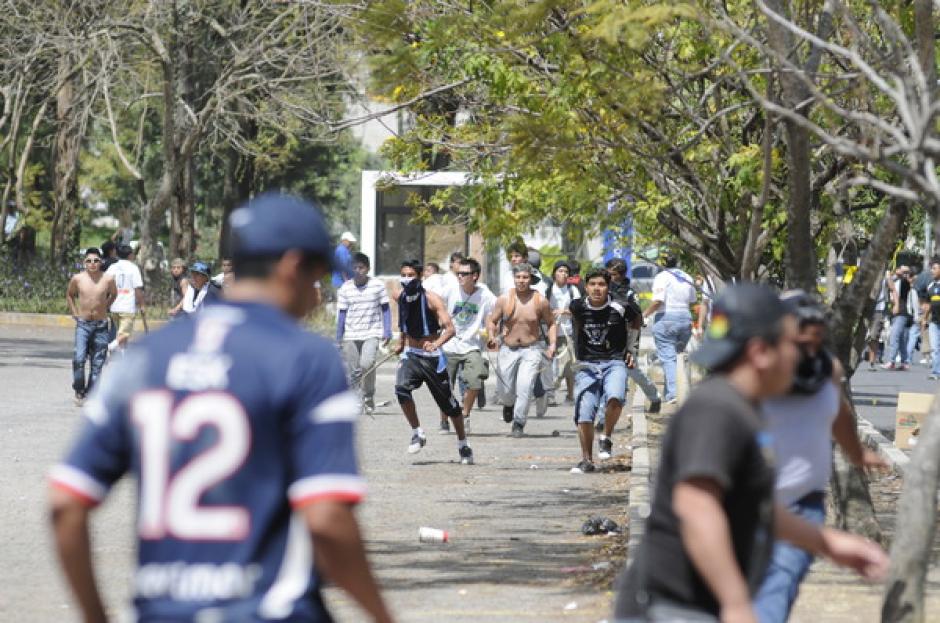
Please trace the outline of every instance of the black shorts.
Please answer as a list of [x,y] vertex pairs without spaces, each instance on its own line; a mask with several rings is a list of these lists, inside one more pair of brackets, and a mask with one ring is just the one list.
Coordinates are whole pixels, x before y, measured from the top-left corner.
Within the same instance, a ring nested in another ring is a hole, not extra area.
[[407,400],[413,400],[411,393],[426,383],[431,394],[441,411],[451,417],[459,416],[462,412],[459,405],[453,395],[446,369],[438,370],[441,366],[441,361],[439,357],[426,357],[409,352],[404,359],[400,360],[396,376],[396,394],[400,402]]

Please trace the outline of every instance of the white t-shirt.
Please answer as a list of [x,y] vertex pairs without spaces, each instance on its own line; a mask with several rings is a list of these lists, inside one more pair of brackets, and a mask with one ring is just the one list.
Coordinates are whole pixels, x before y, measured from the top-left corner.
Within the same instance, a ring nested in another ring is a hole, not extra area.
[[212,286],[210,282],[206,282],[202,288],[196,293],[195,286],[191,285],[184,296],[183,301],[183,311],[189,314],[193,314],[199,311],[202,307],[209,290]]
[[762,401],[762,410],[768,431],[773,439],[776,469],[775,498],[781,503],[789,505],[812,492],[826,489],[830,477],[832,445],[832,426],[840,407],[841,393],[832,382],[828,382],[813,395],[792,394]]
[[390,303],[385,283],[371,276],[363,287],[358,287],[353,279],[348,280],[337,290],[337,310],[346,312],[343,339],[349,341],[383,337],[382,305]]
[[143,282],[140,270],[137,265],[127,259],[120,259],[109,267],[105,273],[114,279],[117,291],[117,295],[110,308],[111,312],[133,314],[137,312],[136,295],[136,288],[143,288]]
[[663,302],[662,311],[669,313],[682,312],[689,313],[689,306],[697,301],[697,295],[693,280],[684,272],[679,269],[673,268],[663,270],[655,276],[652,287],[652,300]]
[[465,354],[474,350],[482,351],[483,345],[480,332],[486,317],[490,315],[497,299],[490,290],[484,285],[477,284],[474,292],[469,295],[460,288],[450,291],[446,300],[447,308],[455,327],[456,335],[443,345],[444,352],[455,354]]
[[[575,286],[568,284],[561,286],[556,284],[552,284],[549,302],[552,310],[567,310],[572,300],[581,298],[580,292]],[[559,335],[571,337],[573,334],[573,325],[570,315],[563,315],[558,317]]]
[[441,275],[444,282],[444,290],[445,296],[441,297],[445,299],[455,290],[459,289],[460,285],[458,277],[453,272],[448,272]]
[[432,292],[443,299],[445,299],[447,295],[447,283],[442,275],[435,273],[428,277],[422,279],[422,284],[426,292],[427,291]]

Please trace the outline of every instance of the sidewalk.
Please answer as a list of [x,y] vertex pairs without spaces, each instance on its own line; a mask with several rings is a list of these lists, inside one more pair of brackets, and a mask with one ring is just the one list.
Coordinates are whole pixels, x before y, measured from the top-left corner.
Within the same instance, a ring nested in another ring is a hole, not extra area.
[[[428,445],[416,456],[405,453],[411,433],[394,397],[394,364],[388,363],[379,370],[376,401],[393,401],[375,412],[375,420],[364,417],[359,428],[360,458],[371,489],[358,512],[378,579],[399,621],[499,622],[520,621],[557,621],[594,623],[611,618],[612,596],[609,590],[614,574],[619,571],[625,549],[623,536],[582,536],[581,525],[591,515],[602,515],[624,525],[627,507],[629,416],[625,415],[614,436],[615,457],[600,474],[571,474],[569,470],[580,458],[570,405],[551,408],[545,419],[535,419],[532,408],[524,439],[510,439],[498,405],[490,403],[485,410],[472,412],[470,439],[477,463],[472,466],[459,466],[455,435],[438,435],[439,416],[425,387],[414,392],[422,425],[428,433]],[[331,589],[327,596],[339,622],[367,620],[343,594]],[[450,544],[419,543],[418,530],[422,525],[449,531]],[[492,400],[492,378],[487,389]]]

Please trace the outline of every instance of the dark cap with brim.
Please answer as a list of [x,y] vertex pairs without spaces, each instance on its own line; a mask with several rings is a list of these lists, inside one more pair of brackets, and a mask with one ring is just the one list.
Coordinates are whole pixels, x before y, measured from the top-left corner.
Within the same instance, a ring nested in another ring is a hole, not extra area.
[[702,344],[691,356],[691,360],[698,365],[710,370],[722,367],[739,355],[748,341],[753,338],[772,338],[778,334],[780,319],[793,312],[792,306],[781,299],[775,290],[763,284],[743,283],[727,287],[714,302],[711,320]]
[[330,237],[322,215],[316,206],[297,197],[278,193],[265,193],[232,212],[229,218],[232,255],[236,257],[268,257],[277,256],[292,250],[300,251],[306,254],[320,256],[326,261],[332,263],[332,246]]

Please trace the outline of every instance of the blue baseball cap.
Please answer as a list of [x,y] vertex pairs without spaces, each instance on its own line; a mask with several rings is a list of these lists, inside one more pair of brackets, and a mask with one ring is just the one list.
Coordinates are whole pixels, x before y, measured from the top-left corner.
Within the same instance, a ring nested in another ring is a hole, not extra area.
[[322,256],[328,262],[332,261],[332,243],[321,212],[315,205],[294,196],[271,192],[260,195],[232,212],[229,217],[232,255],[236,257],[255,257],[276,256],[290,250],[296,250],[309,254]]
[[189,268],[190,273],[200,273],[209,276],[210,267],[206,263],[201,261],[197,261],[192,264]]

